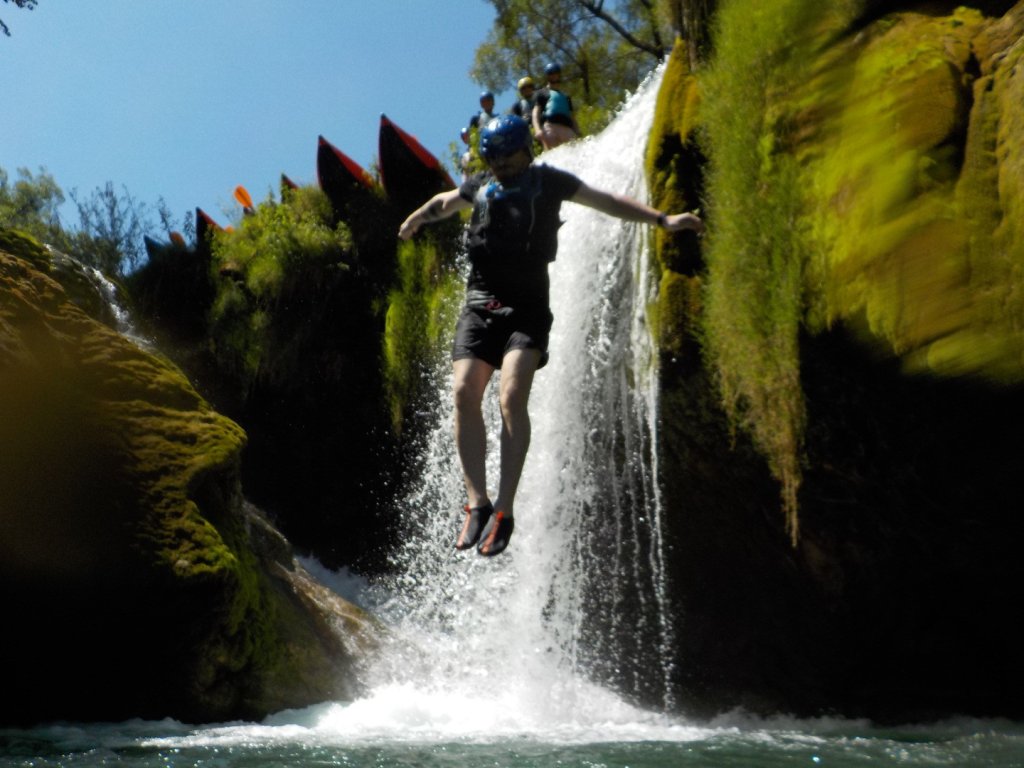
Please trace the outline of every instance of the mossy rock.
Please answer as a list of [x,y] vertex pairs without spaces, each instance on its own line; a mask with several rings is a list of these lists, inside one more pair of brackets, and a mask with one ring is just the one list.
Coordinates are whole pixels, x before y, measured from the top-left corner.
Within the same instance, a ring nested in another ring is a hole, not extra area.
[[44,270],[48,268],[50,261],[49,253],[46,249],[38,240],[28,233],[15,229],[0,227],[0,250],[24,259],[32,263],[36,268]]
[[[703,189],[703,169],[706,162],[697,137],[700,101],[699,80],[688,68],[685,43],[677,40],[667,64],[659,92],[645,160],[645,168],[652,206],[665,212],[676,213],[699,207]],[[703,267],[697,239],[691,232],[671,234],[658,228],[654,233],[656,261],[660,268],[693,275]]]
[[[292,565],[262,561],[251,546],[251,522],[240,512],[239,459],[246,436],[237,424],[215,412],[172,363],[133,344],[77,307],[59,284],[28,261],[0,251],[0,496],[4,501],[0,551],[0,587],[11,623],[29,630],[4,634],[3,657],[18,659],[6,682],[8,693],[0,722],[171,716],[191,721],[259,716],[283,707],[306,705],[351,691],[341,667],[350,663],[338,639],[330,647],[316,629],[318,622],[272,574]],[[319,666],[302,662],[303,657],[320,658]]]
[[656,302],[650,311],[652,327],[658,348],[662,354],[677,357],[685,353],[697,335],[703,286],[700,277],[691,277],[668,270],[663,270]]
[[702,75],[703,127],[713,160],[709,176],[710,226],[705,251],[708,269],[702,326],[705,351],[716,371],[723,403],[736,425],[752,435],[778,478],[793,540],[797,539],[800,456],[806,409],[799,381],[802,330],[819,335],[840,324],[855,333],[864,346],[901,361],[908,373],[980,378],[1003,386],[1024,382],[1024,334],[1020,328],[1021,305],[1016,130],[1022,103],[1014,73],[1024,26],[1020,5],[1001,19],[986,18],[978,9],[960,8],[947,15],[904,12],[876,17],[857,4],[830,5],[794,0],[772,8],[743,0],[720,8],[717,59]]
[[[823,116],[818,145],[803,148],[808,188],[813,189],[811,220],[819,261],[808,266],[811,317],[825,325],[843,319],[860,328],[864,340],[902,357],[909,371],[924,371],[951,376],[977,376],[1004,383],[1024,381],[1024,339],[1017,318],[1022,314],[1020,200],[1022,169],[1019,137],[1024,126],[1024,106],[1019,78],[1012,76],[1020,56],[1023,25],[1017,15],[1017,37],[996,54],[993,41],[1011,39],[989,33],[993,26],[1005,27],[1014,17],[996,22],[964,7],[948,17],[895,14],[858,41],[844,45],[844,84],[841,98],[819,96],[839,107]],[[986,74],[974,56],[977,48],[987,51]]]

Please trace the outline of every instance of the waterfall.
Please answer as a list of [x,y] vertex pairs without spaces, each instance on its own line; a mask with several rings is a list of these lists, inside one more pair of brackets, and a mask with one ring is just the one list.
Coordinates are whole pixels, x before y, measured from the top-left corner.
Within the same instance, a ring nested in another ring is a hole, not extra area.
[[52,262],[58,271],[69,277],[69,282],[87,286],[96,299],[94,304],[98,309],[96,318],[144,349],[153,349],[153,343],[140,335],[128,310],[122,302],[121,292],[117,285],[98,269],[56,249],[47,243],[46,247]]
[[[550,267],[554,324],[550,344],[551,362],[536,375],[530,403],[532,442],[517,498],[516,531],[508,551],[494,559],[452,549],[466,499],[453,440],[450,362],[446,358],[437,365],[436,430],[425,437],[414,490],[394,511],[407,542],[397,557],[398,573],[373,608],[394,630],[391,645],[365,674],[371,696],[346,708],[342,719],[360,718],[360,728],[372,727],[374,708],[387,699],[444,729],[466,730],[493,725],[495,711],[501,711],[503,727],[521,731],[637,720],[630,698],[669,709],[672,637],[666,598],[659,492],[655,479],[657,393],[655,359],[644,314],[652,293],[647,260],[649,227],[617,220],[577,204],[565,203],[558,258]],[[545,153],[541,161],[574,172],[592,186],[645,199],[644,154],[661,72],[650,76],[603,133]],[[496,380],[484,400],[488,429],[488,481],[493,491],[498,479],[498,413]]]

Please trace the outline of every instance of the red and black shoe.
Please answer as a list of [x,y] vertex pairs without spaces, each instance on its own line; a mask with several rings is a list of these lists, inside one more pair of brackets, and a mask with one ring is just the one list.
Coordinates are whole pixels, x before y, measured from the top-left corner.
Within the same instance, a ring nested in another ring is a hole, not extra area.
[[514,518],[505,515],[502,511],[497,511],[488,523],[483,532],[481,541],[477,548],[479,555],[490,556],[498,555],[506,549],[514,529]]
[[455,545],[456,549],[463,550],[473,547],[480,539],[481,533],[493,515],[493,506],[488,502],[481,506],[472,508],[467,505],[463,507],[466,514],[465,521]]

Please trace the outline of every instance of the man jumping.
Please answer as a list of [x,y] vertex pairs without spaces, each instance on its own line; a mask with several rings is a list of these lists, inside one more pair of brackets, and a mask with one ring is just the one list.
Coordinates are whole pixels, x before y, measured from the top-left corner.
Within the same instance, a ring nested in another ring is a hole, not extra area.
[[[505,115],[489,121],[480,132],[479,150],[490,171],[474,175],[457,189],[437,194],[410,215],[400,226],[399,238],[410,239],[423,224],[439,221],[473,206],[468,232],[468,254],[471,267],[466,289],[465,305],[457,325],[452,351],[455,405],[455,437],[468,497],[463,525],[454,546],[464,550],[476,545],[479,555],[492,556],[504,551],[514,530],[514,501],[530,441],[528,400],[535,372],[546,364],[548,340],[553,318],[549,306],[548,264],[556,257],[560,205],[568,200],[626,220],[654,223],[670,231],[703,230],[702,219],[691,213],[667,215],[634,199],[592,188],[571,173],[533,162],[530,124],[515,115]],[[502,425],[500,441],[500,476],[497,496],[492,504],[486,485],[486,429],[481,406],[486,388],[495,370],[501,370],[499,398]]]

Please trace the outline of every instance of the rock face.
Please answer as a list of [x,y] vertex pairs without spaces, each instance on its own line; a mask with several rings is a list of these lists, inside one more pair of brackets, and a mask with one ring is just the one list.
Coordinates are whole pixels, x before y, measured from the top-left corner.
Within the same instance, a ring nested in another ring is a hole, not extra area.
[[246,717],[352,694],[356,685],[354,657],[373,640],[361,612],[323,593],[293,561],[287,543],[252,509],[243,507],[239,491],[239,456],[246,437],[236,424],[213,411],[172,363],[140,348],[82,311],[51,276],[46,252],[22,241],[22,258],[0,249],[0,600],[5,610],[0,652],[6,663],[0,721],[5,724],[57,719],[114,719],[169,716],[189,721]]
[[[1014,608],[1024,597],[1024,567],[1016,549],[1024,530],[1020,476],[1024,453],[1018,434],[1024,423],[1024,240],[1020,213],[1024,4],[988,3],[984,11],[930,3],[920,12],[852,15],[794,0],[768,12],[753,3],[735,3],[722,16],[716,59],[705,73],[690,75],[680,60],[670,64],[649,157],[653,191],[665,208],[696,205],[707,190],[711,229],[703,247],[680,241],[662,242],[662,288],[655,314],[663,356],[663,481],[668,501],[678,618],[680,700],[693,712],[710,713],[740,705],[761,712],[829,713],[899,720],[961,714],[1020,716],[1024,668],[1014,639]],[[693,178],[701,149],[711,156],[709,176]],[[785,525],[786,485],[792,489],[790,526]],[[707,131],[698,150],[696,125]]]

